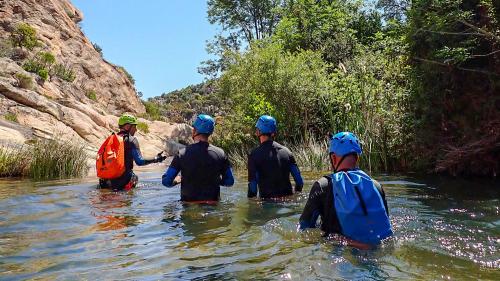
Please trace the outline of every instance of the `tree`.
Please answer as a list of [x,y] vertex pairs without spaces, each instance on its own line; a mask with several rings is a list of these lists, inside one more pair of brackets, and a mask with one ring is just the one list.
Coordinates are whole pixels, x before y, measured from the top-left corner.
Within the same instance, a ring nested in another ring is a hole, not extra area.
[[226,53],[230,51],[239,51],[242,45],[249,45],[254,40],[258,40],[266,38],[272,35],[276,26],[279,21],[280,9],[284,3],[284,0],[208,0],[208,19],[211,24],[219,24],[222,28],[222,33],[216,35],[215,39],[207,43],[207,52],[215,56],[216,58],[202,62],[202,66],[199,67],[198,72],[212,78],[217,77],[221,72],[225,70],[228,64]]
[[376,7],[379,9],[383,10],[385,20],[393,20],[402,21],[406,20],[406,15],[411,5],[411,0],[379,0],[377,3]]
[[275,27],[279,20],[279,13],[278,8],[283,5],[283,0],[208,0],[208,19],[211,24],[220,24],[225,32],[235,32],[240,36],[248,43],[255,39],[259,40],[272,35]]
[[424,159],[430,159],[425,168],[434,168],[452,173],[494,174],[499,172],[499,152],[497,146],[500,136],[494,128],[500,126],[500,111],[498,105],[500,98],[500,26],[497,20],[498,8],[494,1],[478,0],[459,1],[453,0],[434,1],[430,0],[414,0],[408,15],[409,27],[407,36],[412,62],[414,86],[412,96],[416,135],[427,137],[415,139],[420,153],[426,153]]
[[33,27],[26,23],[19,23],[14,29],[11,33],[10,38],[12,44],[16,47],[25,48],[29,50],[33,50],[36,47],[40,45],[39,40],[38,42],[36,31]]

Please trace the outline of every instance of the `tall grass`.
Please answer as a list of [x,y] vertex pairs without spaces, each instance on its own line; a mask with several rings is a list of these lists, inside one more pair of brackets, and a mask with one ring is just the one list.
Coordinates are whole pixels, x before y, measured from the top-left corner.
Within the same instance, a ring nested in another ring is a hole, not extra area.
[[58,178],[81,177],[87,174],[89,168],[87,164],[88,156],[83,145],[73,143],[61,142],[54,140],[40,140],[33,145],[30,155],[32,160],[29,171],[29,176],[34,179],[51,179]]
[[76,177],[81,177],[87,174],[89,168],[87,164],[88,156],[83,145],[74,143],[62,142],[55,140],[38,140],[31,144],[19,146],[0,144],[0,177],[9,177],[18,176],[29,177],[37,180],[54,179]]
[[[328,158],[328,145],[327,141],[320,141],[312,137],[308,139],[295,144],[286,145],[292,153],[300,169],[304,171],[322,172],[328,170],[330,166],[330,162]],[[240,171],[246,169],[247,166],[248,150],[244,148],[236,148],[228,152],[229,159],[232,165],[235,169]]]
[[288,146],[295,158],[296,161],[301,170],[318,172],[327,171],[330,167],[330,162],[328,154],[328,143],[326,140],[320,141],[313,137],[309,137],[308,139],[297,144]]
[[0,144],[0,177],[19,177],[25,175],[29,168],[30,163],[28,155],[29,155],[28,150],[26,146],[7,144]]

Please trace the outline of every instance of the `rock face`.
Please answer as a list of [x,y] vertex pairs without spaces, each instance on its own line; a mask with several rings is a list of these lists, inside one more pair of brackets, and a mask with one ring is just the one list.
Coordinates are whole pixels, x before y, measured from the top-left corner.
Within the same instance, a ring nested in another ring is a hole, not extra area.
[[[29,58],[39,51],[47,51],[53,53],[57,62],[70,67],[75,71],[76,78],[72,83],[53,77],[44,82],[35,74],[27,72],[21,67],[23,60],[11,55],[0,58],[0,140],[22,142],[32,138],[59,138],[86,142],[91,148],[96,149],[111,132],[117,130],[117,116],[126,112],[138,115],[145,114],[145,109],[138,96],[133,85],[120,68],[104,60],[85,36],[78,25],[84,16],[67,0],[0,0],[0,43],[6,43],[11,32],[17,23],[27,23],[36,29],[38,38],[42,46],[31,52],[20,49],[16,50]],[[140,119],[149,126],[149,134],[138,133],[144,154],[156,153],[165,148],[166,141],[170,139],[184,139],[190,136],[190,126],[183,124],[175,124],[156,121],[152,122]],[[31,86],[22,88],[17,78],[20,74],[29,77],[34,81]],[[95,101],[87,97],[90,91],[96,94]]]

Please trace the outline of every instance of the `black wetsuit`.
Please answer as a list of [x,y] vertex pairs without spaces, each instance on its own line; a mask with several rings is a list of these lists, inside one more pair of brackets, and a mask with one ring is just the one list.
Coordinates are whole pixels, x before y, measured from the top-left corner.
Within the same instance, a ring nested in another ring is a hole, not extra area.
[[226,154],[221,148],[212,145],[207,142],[201,141],[190,145],[180,150],[173,160],[168,169],[163,176],[162,183],[166,186],[170,187],[174,184],[173,180],[178,173],[182,172],[181,191],[181,201],[218,201],[220,197],[220,185],[229,186],[233,185],[234,181],[230,163]]
[[122,131],[117,134],[124,138],[125,166],[125,171],[123,175],[115,179],[108,180],[100,179],[99,184],[101,188],[111,188],[117,190],[121,190],[130,185],[131,188],[134,187],[138,180],[138,177],[134,174],[133,170],[134,160],[139,166],[150,164],[157,161],[154,159],[143,159],[137,138],[133,136],[131,136],[125,132]]
[[[333,189],[326,177],[323,177],[315,182],[312,187],[310,192],[309,197],[300,219],[301,228],[313,227],[316,223],[318,216],[321,216],[321,229],[324,233],[326,235],[334,233],[341,233],[341,227],[337,217],[333,199]],[[389,210],[388,209],[384,191],[381,185],[377,181],[373,180],[376,187],[380,193],[386,210],[388,215]]]
[[259,194],[261,198],[270,198],[281,197],[294,194],[290,180],[291,173],[296,183],[296,192],[302,191],[303,181],[293,156],[289,149],[274,141],[270,140],[263,143],[252,151],[248,158],[248,197],[255,197],[257,194],[257,185]]

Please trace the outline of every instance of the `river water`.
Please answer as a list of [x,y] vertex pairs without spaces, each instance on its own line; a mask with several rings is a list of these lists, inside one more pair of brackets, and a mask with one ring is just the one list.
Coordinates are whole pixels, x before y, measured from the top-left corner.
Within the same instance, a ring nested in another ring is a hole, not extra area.
[[470,182],[434,179],[420,180],[407,177],[381,176],[377,177],[385,187],[395,236],[373,250],[358,250],[333,239],[323,239],[319,230],[297,232],[297,222],[307,198],[307,193],[315,176],[307,176],[305,192],[281,202],[270,203],[246,199],[246,182],[240,179],[234,187],[222,188],[220,204],[213,205],[182,204],[179,200],[179,188],[165,188],[160,184],[160,171],[145,171],[140,173],[141,181],[137,189],[125,194],[96,189],[95,179],[42,182],[2,180],[0,184],[0,280],[267,280],[500,280],[500,185],[496,182]]

